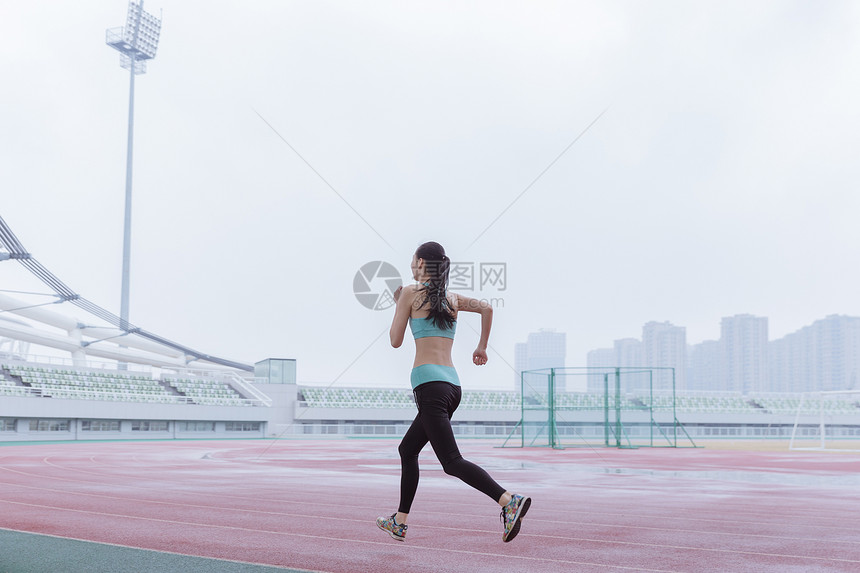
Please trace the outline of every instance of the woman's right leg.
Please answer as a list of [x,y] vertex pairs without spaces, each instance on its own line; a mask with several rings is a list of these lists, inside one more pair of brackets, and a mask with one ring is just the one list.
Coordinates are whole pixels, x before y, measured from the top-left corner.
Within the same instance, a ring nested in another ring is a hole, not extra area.
[[484,493],[499,504],[507,492],[481,467],[463,458],[456,443],[450,420],[460,401],[461,389],[445,382],[433,382],[419,387],[418,398],[420,402],[420,419],[416,418],[423,426],[425,440],[429,441],[446,474],[459,478],[463,482]]

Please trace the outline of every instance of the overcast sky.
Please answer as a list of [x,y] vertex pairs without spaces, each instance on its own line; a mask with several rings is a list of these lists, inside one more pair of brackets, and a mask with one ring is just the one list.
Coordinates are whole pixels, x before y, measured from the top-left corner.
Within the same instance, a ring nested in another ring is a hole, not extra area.
[[[412,252],[424,240],[440,241],[455,262],[506,263],[507,285],[463,293],[496,300],[489,365],[474,368],[469,360],[481,326],[477,315],[461,316],[454,359],[466,388],[513,388],[513,346],[541,327],[568,333],[568,366],[584,366],[586,352],[625,337],[639,337],[645,321],[668,321],[687,328],[688,344],[718,338],[720,318],[744,312],[768,317],[772,340],[832,313],[860,316],[860,176],[860,2],[416,2],[230,1],[146,0],[145,10],[164,16],[158,55],[136,80],[131,322],[207,353],[251,363],[267,357],[297,358],[299,383],[407,386],[414,343],[393,350],[386,335],[393,310],[375,311],[360,305],[353,292],[355,274],[367,261],[390,261],[407,280]],[[120,0],[72,2],[0,0],[0,213],[35,257],[82,296],[119,313],[129,78],[116,51],[105,45],[105,28],[124,25],[128,5]],[[8,262],[0,264],[0,288],[27,290],[39,286]]]

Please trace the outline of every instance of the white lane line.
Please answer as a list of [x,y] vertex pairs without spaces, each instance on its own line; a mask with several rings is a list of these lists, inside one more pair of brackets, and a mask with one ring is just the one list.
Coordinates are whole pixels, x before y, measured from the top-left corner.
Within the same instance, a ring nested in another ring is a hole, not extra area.
[[[234,530],[318,539],[356,543],[391,546],[387,543],[286,532],[193,522],[187,522],[123,514],[117,514],[28,503],[0,499],[0,503],[85,514],[150,521],[208,528]],[[542,535],[542,537],[571,541],[590,542],[601,544],[645,547],[661,549],[670,549],[768,557],[783,559],[787,558],[826,562],[860,564],[860,560],[845,559],[777,553],[770,553],[712,548],[610,540]],[[505,555],[504,558],[510,558],[584,565],[601,565],[597,563],[581,562],[533,557]],[[499,553],[486,553],[410,545],[409,547],[450,552],[501,557]],[[611,566],[629,569],[644,570],[644,569],[619,566]]]
[[[104,494],[57,489],[0,481],[0,485],[16,486],[22,488],[68,495],[83,496],[138,503],[212,510],[230,512],[241,511],[247,513],[287,517],[298,519],[316,519],[367,523],[366,519],[354,519],[339,517],[330,517],[317,514],[303,514],[261,510],[242,507],[228,507],[216,505],[146,499]],[[621,524],[622,523],[601,523],[551,520],[529,517],[529,523],[556,524],[565,526],[594,527],[654,531],[673,533],[698,534],[709,536],[733,536],[747,538],[768,539],[784,541],[796,541],[860,545],[860,541],[825,539],[816,538],[729,532]],[[343,504],[332,504],[296,501],[292,504],[333,507],[341,508]],[[456,531],[461,529],[422,523],[422,527]],[[456,514],[456,516],[471,519],[481,519],[484,514]],[[422,514],[433,513],[450,517],[455,514],[448,512],[422,512]],[[540,534],[528,534],[533,537],[557,538],[557,536]],[[351,506],[356,509],[372,511],[373,507]],[[475,532],[495,533],[489,530],[476,529],[472,527]],[[246,498],[250,501],[261,501],[257,498]]]
[[[331,541],[388,547],[392,547],[391,542],[380,542],[297,533],[255,529],[234,526],[218,525],[153,518],[86,510],[80,510],[19,502],[0,500],[0,503],[7,503],[44,509],[127,519],[133,519],[185,526],[189,526],[236,531],[243,531],[258,534],[262,533],[283,536]],[[444,548],[433,546],[429,547],[412,544],[402,544],[401,547],[407,550],[424,550],[436,553],[443,552],[457,554],[461,554],[526,561],[570,565],[583,565],[637,571],[648,571],[658,573],[678,573],[671,570],[653,569],[568,560],[482,552]]]
[[[545,518],[533,517],[529,522],[538,523],[569,525],[573,526],[583,524],[596,527],[623,527],[633,529],[651,530],[673,532],[689,532],[709,535],[738,536],[780,540],[816,541],[816,538],[706,531],[678,528],[663,528],[615,523],[594,523],[590,522],[549,520]],[[22,487],[67,494],[73,494],[175,506],[209,509],[222,509],[233,512],[237,509],[211,505],[170,502],[96,494],[25,485],[12,482],[8,484]],[[773,522],[760,522],[737,520],[722,520],[684,517],[680,516],[658,516],[639,514],[608,514],[601,512],[601,516],[619,516],[639,519],[686,520],[707,521],[713,523],[731,525],[741,524],[748,525],[773,526]],[[293,500],[281,500],[274,498],[266,498],[269,503],[285,503],[332,507],[342,507],[342,503],[304,502]],[[421,513],[476,519],[482,518],[484,514],[474,514],[443,512],[435,512],[431,510]],[[258,502],[261,498],[212,493],[203,495],[253,502]],[[807,523],[781,523],[782,528],[786,526],[808,529],[811,525]],[[92,485],[97,482],[84,481],[51,476],[52,479]],[[841,540],[823,539],[819,541],[827,543],[860,544],[860,542]],[[276,515],[295,515],[241,508],[242,511]],[[0,469],[32,477],[42,477],[36,474],[0,467]],[[821,529],[845,530],[844,524],[840,526],[814,526]],[[123,484],[123,487],[151,491],[148,487]],[[365,509],[371,512],[376,507],[352,506],[356,509]],[[311,517],[327,519],[320,516],[315,515]],[[595,512],[574,512],[590,514]],[[360,523],[365,520],[355,520]]]
[[[71,540],[91,544],[102,545],[133,550],[185,557],[205,559],[215,561],[221,561],[245,565],[251,565],[275,569],[275,570],[284,571],[285,567],[270,564],[236,560],[200,555],[186,554],[163,550],[139,547],[102,541],[96,541],[87,539],[43,533],[29,531],[11,528],[0,527],[0,531],[6,531],[42,537],[48,537],[61,540]],[[286,569],[300,573],[325,573],[327,572],[302,569],[301,570],[290,567],[286,567]]]

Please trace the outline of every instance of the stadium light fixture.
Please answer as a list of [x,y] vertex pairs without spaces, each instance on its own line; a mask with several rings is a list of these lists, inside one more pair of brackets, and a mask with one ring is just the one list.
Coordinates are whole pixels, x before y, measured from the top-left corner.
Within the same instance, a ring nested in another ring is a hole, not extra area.
[[109,28],[106,32],[106,44],[120,52],[120,66],[130,71],[129,107],[125,204],[122,281],[120,327],[124,330],[128,330],[130,261],[133,144],[134,79],[136,75],[145,73],[147,61],[155,58],[161,27],[161,20],[143,10],[143,0],[130,0],[125,27]]

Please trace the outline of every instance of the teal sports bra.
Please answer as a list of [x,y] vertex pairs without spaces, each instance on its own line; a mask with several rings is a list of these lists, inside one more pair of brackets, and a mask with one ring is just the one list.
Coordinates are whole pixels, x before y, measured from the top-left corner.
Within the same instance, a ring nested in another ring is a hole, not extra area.
[[437,328],[430,317],[422,318],[415,318],[409,317],[409,325],[415,339],[430,337],[442,337],[454,339],[456,328],[456,319],[450,328]]

